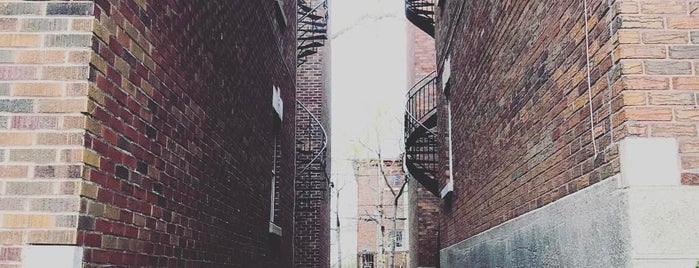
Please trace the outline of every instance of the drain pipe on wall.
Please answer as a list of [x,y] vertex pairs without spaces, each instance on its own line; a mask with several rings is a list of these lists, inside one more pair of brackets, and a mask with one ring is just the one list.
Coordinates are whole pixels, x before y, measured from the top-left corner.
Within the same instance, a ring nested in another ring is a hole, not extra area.
[[452,114],[451,107],[449,82],[451,74],[451,59],[448,55],[442,66],[443,70],[441,76],[441,82],[444,95],[445,94],[447,102],[448,122],[448,148],[449,180],[445,186],[441,191],[440,195],[443,200],[453,192],[454,188],[453,164],[452,123]]
[[453,183],[454,185],[453,162],[453,144],[452,139],[453,141],[452,132],[452,118],[451,103],[449,99],[447,99],[448,121],[448,136],[449,166],[449,181],[444,190],[442,191],[441,198],[445,198],[449,193],[453,192],[454,188]]

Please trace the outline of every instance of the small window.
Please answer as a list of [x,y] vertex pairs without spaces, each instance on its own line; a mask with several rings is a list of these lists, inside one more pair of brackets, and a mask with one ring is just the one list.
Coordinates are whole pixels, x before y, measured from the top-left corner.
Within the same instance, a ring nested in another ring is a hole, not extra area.
[[392,174],[391,176],[390,174],[389,180],[392,184],[394,186],[401,186],[403,182],[401,174]]
[[273,154],[272,165],[271,188],[271,193],[270,200],[271,204],[270,215],[270,222],[274,223],[278,221],[279,210],[280,200],[279,188],[281,164],[281,123],[276,116],[274,120],[273,137]]
[[374,255],[370,253],[363,253],[365,254],[361,254],[361,268],[374,268]]
[[280,27],[282,30],[286,28],[287,24],[287,20],[286,15],[284,9],[284,4],[282,0],[275,0],[275,8],[276,18]]
[[[402,248],[404,245],[403,234],[403,230],[395,230],[395,238],[396,248]],[[393,240],[394,236],[393,238],[394,231],[389,231],[389,239],[392,240]]]

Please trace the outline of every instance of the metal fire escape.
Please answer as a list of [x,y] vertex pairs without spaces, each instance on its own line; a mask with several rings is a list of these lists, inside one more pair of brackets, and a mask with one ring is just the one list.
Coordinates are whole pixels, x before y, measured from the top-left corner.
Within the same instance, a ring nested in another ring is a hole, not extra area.
[[[316,114],[297,98],[297,114],[296,118],[297,132],[297,163],[296,178],[307,177],[307,179],[299,180],[302,185],[297,185],[297,190],[326,189],[331,186],[329,177],[327,173],[327,145],[328,141],[326,130]],[[297,17],[297,68],[308,61],[307,57],[317,53],[324,46],[327,39],[327,31],[328,9],[327,0],[318,1],[298,0]],[[299,198],[308,198],[304,195]]]
[[[407,96],[405,120],[405,165],[407,172],[428,190],[435,195],[440,196],[439,183],[439,163],[437,125],[437,109],[439,93],[437,88],[437,73],[432,72],[414,85],[409,91]],[[406,18],[423,31],[433,37],[435,32],[434,7],[434,0],[405,0]]]
[[405,11],[407,19],[416,26],[434,38],[435,32],[434,7],[435,5],[434,0],[405,0]]
[[408,93],[405,118],[405,164],[410,174],[428,190],[434,194],[439,196],[438,172],[439,168],[439,164],[437,142],[437,97],[438,99],[437,81],[435,73],[433,72],[414,85]]
[[317,53],[319,48],[323,47],[327,38],[328,8],[327,0],[320,1],[313,5],[313,3],[317,1],[298,0],[297,41],[297,66],[300,66],[306,62],[307,62],[307,57]]

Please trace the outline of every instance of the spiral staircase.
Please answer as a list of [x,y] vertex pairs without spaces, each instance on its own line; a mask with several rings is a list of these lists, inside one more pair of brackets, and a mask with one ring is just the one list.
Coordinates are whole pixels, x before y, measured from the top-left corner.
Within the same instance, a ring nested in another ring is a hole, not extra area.
[[405,165],[409,173],[421,184],[429,191],[435,195],[439,195],[438,173],[439,167],[437,140],[437,101],[438,95],[436,74],[433,72],[418,82],[408,93],[404,123],[405,125]]
[[297,29],[297,67],[307,62],[307,57],[317,53],[319,49],[324,46],[327,39],[328,7],[327,0],[323,0],[319,2],[304,0],[298,0]]
[[[436,196],[440,196],[439,183],[439,159],[437,123],[438,92],[436,72],[432,72],[416,83],[409,91],[407,97],[405,119],[405,151],[404,160],[406,171],[426,189]],[[434,7],[434,0],[405,0],[405,10],[407,19],[421,30],[433,37],[435,32]]]
[[405,11],[407,19],[416,26],[434,38],[435,32],[435,21],[434,17],[435,13],[434,7],[435,5],[434,0],[405,0]]

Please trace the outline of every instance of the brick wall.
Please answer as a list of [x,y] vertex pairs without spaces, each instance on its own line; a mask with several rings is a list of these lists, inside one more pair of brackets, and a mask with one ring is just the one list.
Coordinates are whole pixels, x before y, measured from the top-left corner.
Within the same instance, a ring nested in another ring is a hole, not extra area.
[[[439,262],[438,253],[439,248],[438,243],[439,220],[440,199],[429,192],[421,184],[414,180],[409,182],[408,191],[410,199],[408,203],[409,205],[410,246],[409,263],[410,267],[437,267]],[[409,85],[412,85],[432,72],[436,70],[436,65],[435,42],[433,38],[416,27],[408,23],[408,37]]]
[[[324,138],[320,126],[312,119],[310,114],[299,105],[297,109],[296,120],[297,171],[301,172],[306,166],[308,168],[296,177],[295,254],[295,266],[300,267],[329,267],[330,260],[330,192],[326,174],[330,175],[329,158],[330,154],[326,151],[319,159],[313,160],[323,147]],[[327,93],[329,86],[326,81],[324,70],[326,68],[324,48],[320,48],[318,53],[307,57],[307,62],[298,67],[297,76],[297,89],[296,98],[322,123],[327,135],[330,134],[329,123],[329,118],[325,116],[329,111],[327,104]],[[326,136],[324,141],[329,143]]]
[[77,228],[81,205],[79,196],[95,190],[80,180],[84,175],[84,165],[99,165],[99,156],[93,151],[85,148],[85,128],[93,125],[83,114],[94,104],[87,99],[92,20],[92,4],[88,2],[18,2],[0,2],[0,267],[19,267],[24,244],[74,244],[79,241]]
[[[2,210],[2,251],[0,264],[13,267],[19,263],[20,246],[29,243],[76,244],[84,247],[85,267],[119,266],[140,267],[198,267],[210,265],[274,267],[291,265],[294,156],[295,34],[293,23],[283,27],[277,22],[273,0],[258,4],[231,6],[224,1],[148,3],[137,1],[104,0],[92,2],[9,2],[1,4],[4,54],[12,67],[5,72],[13,81],[2,90],[0,133],[13,139],[2,139],[2,198],[16,199],[22,206]],[[273,84],[281,88],[285,115],[282,124],[281,206],[278,225],[284,230],[280,242],[268,234],[273,127],[275,116],[271,104]],[[287,2],[284,7],[288,21],[294,21],[295,3]]]
[[619,173],[618,141],[629,136],[675,137],[680,143],[684,184],[695,184],[692,149],[696,139],[695,97],[697,68],[696,22],[696,1],[589,1],[589,52],[591,67],[591,90],[587,86],[585,33],[583,1],[559,1],[555,3],[528,1],[495,2],[445,1],[445,7],[438,8],[437,41],[438,64],[450,55],[452,64],[451,90],[453,125],[455,191],[452,202],[441,218],[441,235],[442,247],[448,246]]
[[628,136],[651,137],[673,137],[678,140],[682,174],[682,183],[688,185],[699,185],[699,157],[695,154],[699,152],[699,140],[696,123],[699,118],[699,112],[697,108],[696,91],[699,87],[699,5],[696,1],[619,1],[615,6],[618,16],[613,25],[618,31],[618,48],[612,53],[616,63],[615,82],[612,86],[612,110],[615,114],[613,120],[615,131],[614,139],[619,140]]

